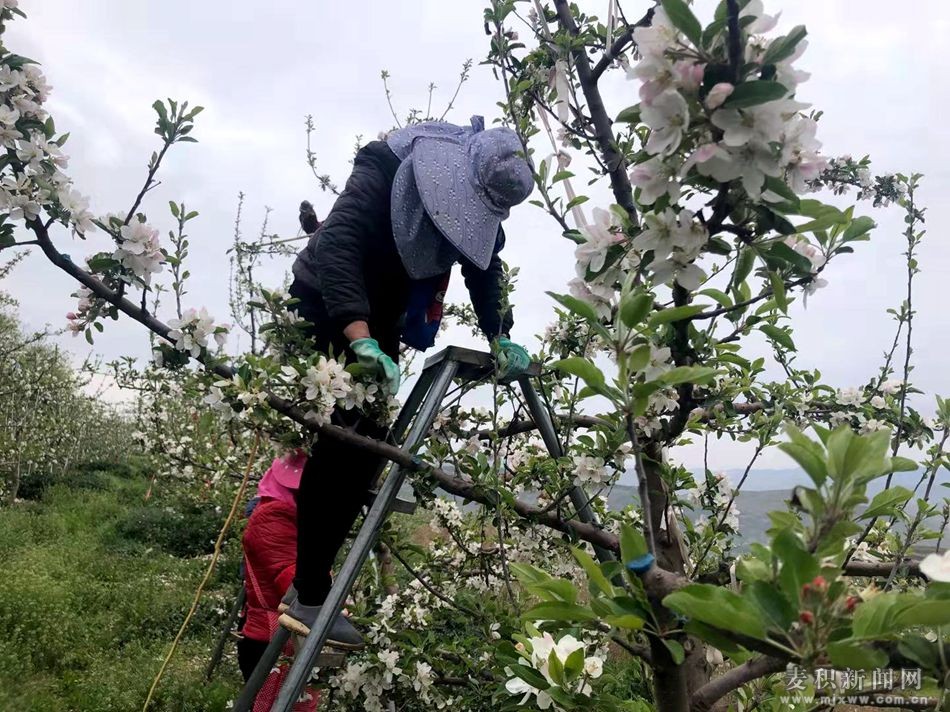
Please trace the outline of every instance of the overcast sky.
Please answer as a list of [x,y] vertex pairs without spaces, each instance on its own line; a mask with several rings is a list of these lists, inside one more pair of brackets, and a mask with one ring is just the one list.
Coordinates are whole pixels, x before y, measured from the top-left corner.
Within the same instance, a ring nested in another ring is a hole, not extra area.
[[[183,201],[202,215],[191,224],[192,283],[187,305],[207,306],[219,321],[227,321],[227,258],[239,190],[246,194],[243,229],[247,236],[259,230],[265,206],[272,206],[269,231],[288,237],[297,233],[297,203],[308,197],[322,218],[332,204],[332,195],[320,192],[305,160],[304,115],[313,114],[317,129],[314,142],[320,169],[344,183],[357,134],[368,140],[393,124],[382,88],[379,70],[388,69],[398,114],[426,103],[428,82],[436,83],[435,107],[448,103],[463,61],[473,58],[476,64],[448,119],[463,123],[474,113],[495,119],[502,88],[479,62],[487,52],[480,0],[372,0],[359,3],[232,0],[228,2],[116,0],[20,0],[30,18],[13,22],[4,41],[9,50],[40,60],[54,89],[48,105],[60,131],[69,131],[70,174],[97,214],[126,210],[143,182],[147,158],[155,147],[153,100],[168,96],[206,106],[194,132],[200,143],[174,146],[145,205],[149,220],[165,233],[172,225],[167,200]],[[923,390],[950,395],[946,353],[950,323],[944,303],[950,276],[950,249],[946,240],[949,148],[944,111],[950,110],[945,39],[950,29],[950,11],[938,0],[916,0],[899,8],[880,0],[766,1],[768,12],[782,10],[781,28],[807,24],[810,46],[798,66],[813,73],[797,96],[825,111],[818,131],[827,155],[872,155],[875,172],[919,171],[925,175],[920,195],[929,212],[915,302],[918,307],[914,383]],[[872,375],[894,331],[884,309],[899,304],[904,287],[900,210],[871,212],[879,224],[872,239],[825,271],[830,285],[814,296],[805,312],[799,303],[792,307],[801,364],[814,364],[836,386],[860,385]],[[573,272],[572,248],[546,214],[528,205],[515,210],[507,226],[506,261],[522,268],[516,294],[515,339],[531,346],[553,311],[545,290],[563,291]],[[3,286],[21,299],[23,316],[32,326],[63,326],[76,286],[36,253]],[[142,327],[123,319],[97,338],[96,350],[107,357],[148,352]],[[637,101],[635,86],[618,77],[605,86],[611,114]],[[106,244],[102,238],[85,245],[60,232],[57,245],[78,260]],[[717,448],[715,469],[742,466],[743,448]],[[279,285],[290,260],[269,264],[263,282]],[[640,17],[648,2],[621,2],[628,17]],[[441,343],[478,344],[472,337],[453,331]],[[85,340],[62,338],[79,357],[89,352]],[[605,15],[608,0],[580,2],[586,10]],[[697,0],[697,13],[706,20],[715,2]],[[765,465],[788,466],[783,454],[766,456]],[[464,299],[457,276],[451,296]],[[686,462],[696,466],[699,455],[691,450]]]

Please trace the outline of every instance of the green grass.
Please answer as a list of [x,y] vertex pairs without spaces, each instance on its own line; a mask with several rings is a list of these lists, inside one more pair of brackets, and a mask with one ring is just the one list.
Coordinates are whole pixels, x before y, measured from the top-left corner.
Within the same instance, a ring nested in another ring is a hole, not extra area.
[[[44,483],[36,499],[0,510],[0,711],[89,711],[102,712],[140,710],[153,678],[187,610],[207,562],[212,540],[224,517],[210,504],[196,505],[170,494],[158,494],[148,504],[142,502],[148,482],[135,471],[102,468],[77,479],[78,488],[65,481]],[[232,644],[212,683],[204,681],[204,668],[236,589],[237,541],[231,540],[226,555],[160,687],[153,710],[225,710],[240,688]]]

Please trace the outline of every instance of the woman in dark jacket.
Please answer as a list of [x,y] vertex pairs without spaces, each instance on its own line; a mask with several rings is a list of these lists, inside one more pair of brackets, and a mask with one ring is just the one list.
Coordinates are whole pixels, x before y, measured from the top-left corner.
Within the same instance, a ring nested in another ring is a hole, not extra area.
[[[505,243],[501,225],[511,207],[525,200],[533,188],[533,178],[517,134],[506,128],[483,129],[483,119],[474,116],[470,128],[435,121],[397,130],[384,141],[374,141],[358,151],[348,182],[328,216],[295,261],[290,294],[300,300],[297,313],[311,323],[315,349],[361,363],[375,373],[387,392],[395,395],[399,384],[398,354],[400,341],[424,348],[435,334],[408,333],[404,326],[415,322],[405,313],[420,291],[432,294],[445,287],[451,267],[458,261],[482,330],[493,345],[501,378],[514,378],[531,363],[526,350],[508,339],[513,317],[503,298],[502,263],[498,253]],[[330,589],[329,569],[363,503],[380,460],[375,456],[329,438],[317,438],[305,469],[298,497],[298,537],[295,588],[297,597],[279,621],[296,634],[306,635]],[[376,439],[386,439],[387,428],[352,411],[337,409],[333,421]],[[362,637],[344,617],[338,616],[329,634],[327,645],[350,650],[363,647]]]

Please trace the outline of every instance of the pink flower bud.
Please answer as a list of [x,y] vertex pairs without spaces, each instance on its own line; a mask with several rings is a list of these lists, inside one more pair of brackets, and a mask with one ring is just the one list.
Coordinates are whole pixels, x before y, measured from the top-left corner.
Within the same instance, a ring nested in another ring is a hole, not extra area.
[[705,102],[707,108],[713,110],[721,106],[726,99],[733,93],[734,87],[731,83],[721,82],[713,86],[707,95]]
[[694,63],[687,60],[682,60],[674,63],[673,70],[677,83],[683,90],[694,91],[700,87],[704,74],[705,65],[700,63]]
[[69,320],[75,320],[79,317],[73,312],[68,312],[66,315],[66,319]]

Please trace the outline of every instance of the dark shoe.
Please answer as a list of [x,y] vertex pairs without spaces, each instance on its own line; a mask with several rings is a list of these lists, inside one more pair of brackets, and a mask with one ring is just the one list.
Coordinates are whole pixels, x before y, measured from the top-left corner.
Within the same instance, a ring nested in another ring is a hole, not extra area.
[[[279,623],[294,634],[304,636],[308,635],[322,607],[318,606],[307,606],[300,604],[299,600],[295,600],[287,610],[279,618]],[[365,642],[356,628],[341,614],[337,614],[332,624],[326,641],[327,645],[338,649],[350,651],[360,650],[365,647]]]
[[278,606],[278,612],[283,613],[288,610],[297,598],[297,592],[293,584],[291,584],[282,598]]

